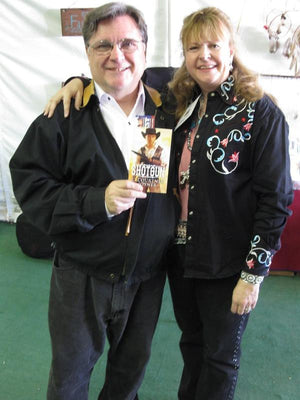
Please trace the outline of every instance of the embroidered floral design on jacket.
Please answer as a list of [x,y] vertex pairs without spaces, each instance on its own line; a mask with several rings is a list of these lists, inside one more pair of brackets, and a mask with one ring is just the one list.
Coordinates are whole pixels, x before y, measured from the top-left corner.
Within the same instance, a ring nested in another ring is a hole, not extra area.
[[227,107],[223,114],[216,114],[213,118],[213,123],[217,126],[221,126],[226,121],[234,119],[240,114],[244,115],[246,112],[246,117],[242,116],[241,121],[246,123],[242,125],[241,129],[232,129],[222,141],[218,135],[210,136],[207,140],[207,145],[209,149],[207,152],[207,157],[210,161],[212,166],[216,172],[226,175],[235,171],[239,163],[239,156],[240,152],[235,149],[232,153],[232,149],[227,151],[228,144],[231,142],[242,143],[251,140],[251,131],[255,109],[255,103],[242,101],[238,104]]
[[255,267],[255,263],[257,262],[263,266],[267,267],[268,268],[271,264],[272,259],[273,255],[271,251],[267,250],[262,247],[257,247],[261,240],[261,238],[259,235],[255,235],[252,241],[251,242],[251,249],[246,259],[246,262],[249,269],[253,269]]
[[228,92],[229,94],[234,85],[234,78],[231,74],[226,81],[221,84],[220,88],[222,97],[225,97],[226,101],[227,99],[228,101],[229,97],[227,93]]

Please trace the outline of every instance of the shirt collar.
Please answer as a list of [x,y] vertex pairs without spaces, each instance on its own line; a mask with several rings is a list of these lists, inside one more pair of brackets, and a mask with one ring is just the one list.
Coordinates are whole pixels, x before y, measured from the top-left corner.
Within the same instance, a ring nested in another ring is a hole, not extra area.
[[236,103],[236,98],[234,92],[234,85],[235,81],[233,75],[229,75],[229,77],[217,88],[216,92],[218,93],[225,103],[232,105],[235,101]]
[[[236,97],[234,94],[234,78],[231,74],[216,90],[209,93],[208,96],[208,100],[215,98],[217,94],[223,101],[231,106],[237,101]],[[193,112],[198,103],[201,96],[201,88],[197,85],[194,90],[194,94],[193,101],[189,105],[177,123],[175,130],[180,126],[191,116]]]
[[[137,107],[144,109],[145,103],[145,92],[144,87],[141,81],[139,83],[139,87],[136,101],[133,110]],[[95,93],[97,96],[99,100],[100,105],[104,103],[111,97],[113,98],[114,97],[107,93],[94,81],[95,89]]]
[[[228,104],[231,105],[237,101],[236,97],[234,93],[234,85],[235,81],[233,75],[229,75],[227,79],[214,91],[210,92],[208,95],[208,99],[215,97],[217,93],[223,101]],[[194,91],[194,99],[195,99],[201,94],[201,90],[198,85],[196,85]]]

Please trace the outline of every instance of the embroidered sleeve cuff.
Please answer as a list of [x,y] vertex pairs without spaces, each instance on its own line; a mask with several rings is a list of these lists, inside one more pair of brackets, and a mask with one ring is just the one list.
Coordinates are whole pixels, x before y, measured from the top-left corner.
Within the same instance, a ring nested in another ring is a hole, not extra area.
[[264,276],[268,274],[269,268],[271,264],[273,255],[275,250],[270,249],[264,242],[259,235],[255,235],[251,243],[251,248],[249,253],[246,259],[247,268],[242,268],[249,273],[253,272],[253,275],[260,276]]
[[264,278],[263,276],[254,275],[243,271],[241,273],[241,279],[246,282],[248,283],[255,284],[261,284]]

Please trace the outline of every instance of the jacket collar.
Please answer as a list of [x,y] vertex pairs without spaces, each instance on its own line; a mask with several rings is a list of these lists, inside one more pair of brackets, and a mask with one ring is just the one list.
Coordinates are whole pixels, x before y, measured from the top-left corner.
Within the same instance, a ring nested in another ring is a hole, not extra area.
[[88,86],[85,87],[83,94],[83,98],[81,108],[85,108],[88,104],[89,103],[91,98],[96,95],[95,90],[94,82],[95,81],[91,80]]
[[220,85],[216,91],[218,93],[225,103],[232,105],[235,101],[236,103],[236,98],[234,94],[234,85],[235,81],[233,75],[229,75],[229,76],[226,81],[225,81]]
[[[85,108],[88,104],[93,96],[96,96],[95,89],[94,80],[91,80],[91,81],[88,86],[85,87],[83,95],[83,99],[82,103],[81,108]],[[159,93],[157,90],[150,87],[146,85],[144,85],[144,86],[146,90],[149,94],[156,107],[160,107],[162,104],[161,98]]]
[[[234,85],[235,81],[233,75],[229,75],[229,76],[215,91],[211,92],[208,94],[208,98],[213,97],[217,94],[218,94],[223,101],[228,104],[231,105],[236,102],[236,98],[234,92]],[[194,100],[201,94],[201,90],[198,85],[197,85],[194,90],[193,100]]]

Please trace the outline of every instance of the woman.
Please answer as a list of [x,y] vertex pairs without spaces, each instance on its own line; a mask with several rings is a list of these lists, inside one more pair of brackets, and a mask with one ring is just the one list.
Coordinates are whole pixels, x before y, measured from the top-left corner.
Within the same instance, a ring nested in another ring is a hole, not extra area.
[[[184,365],[179,391],[179,400],[229,400],[233,398],[237,381],[241,351],[241,340],[247,324],[250,311],[256,307],[261,282],[268,273],[273,254],[279,249],[279,239],[289,214],[288,206],[292,200],[292,187],[289,169],[288,136],[288,127],[282,112],[263,91],[257,81],[257,76],[243,65],[237,54],[233,28],[228,16],[216,8],[208,7],[193,13],[185,18],[181,34],[184,60],[169,86],[169,93],[165,101],[166,107],[175,99],[177,122],[174,135],[178,162],[178,183],[182,209],[177,231],[176,243],[170,252],[169,279],[176,319],[182,332],[180,344]],[[66,104],[69,100],[67,93],[61,93],[47,105],[47,112],[51,114],[58,99],[64,94]]]
[[218,9],[209,7],[195,12],[184,19],[181,35],[184,60],[169,86],[177,102],[176,114],[178,121],[175,131],[175,139],[179,168],[179,186],[182,210],[177,232],[176,244],[172,250],[169,277],[176,319],[182,332],[180,344],[184,365],[179,391],[179,400],[218,400],[233,399],[239,368],[241,339],[246,327],[250,311],[255,307],[258,297],[260,284],[268,272],[272,257],[279,246],[279,238],[289,213],[287,206],[292,202],[292,188],[289,170],[288,137],[288,128],[282,113],[258,85],[256,76],[243,65],[238,57],[231,23],[227,15]]

